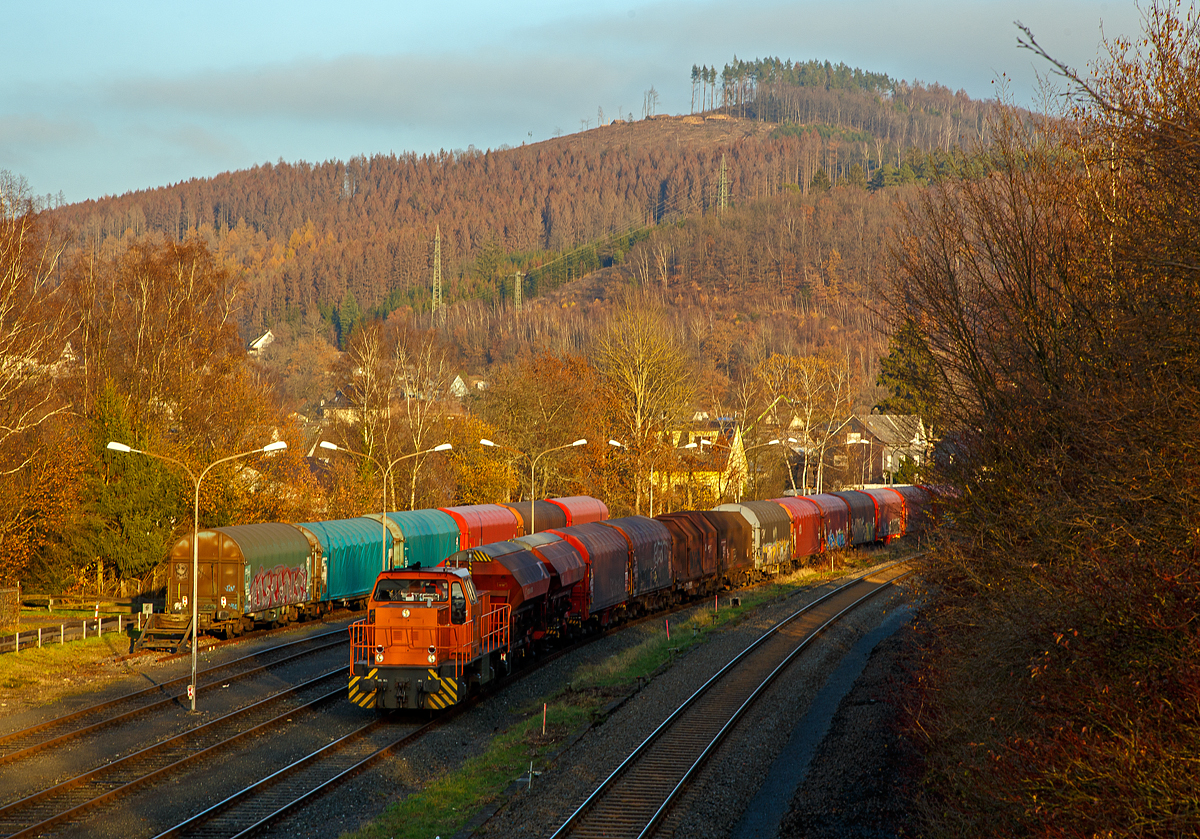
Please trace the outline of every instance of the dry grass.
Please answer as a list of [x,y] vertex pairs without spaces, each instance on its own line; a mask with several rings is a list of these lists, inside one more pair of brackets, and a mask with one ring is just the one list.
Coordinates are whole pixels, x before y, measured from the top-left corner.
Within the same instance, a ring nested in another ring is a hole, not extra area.
[[67,697],[95,690],[119,679],[136,673],[136,661],[120,661],[129,652],[130,638],[126,634],[108,633],[100,637],[23,649],[19,652],[0,655],[0,709],[1,713],[51,704]]

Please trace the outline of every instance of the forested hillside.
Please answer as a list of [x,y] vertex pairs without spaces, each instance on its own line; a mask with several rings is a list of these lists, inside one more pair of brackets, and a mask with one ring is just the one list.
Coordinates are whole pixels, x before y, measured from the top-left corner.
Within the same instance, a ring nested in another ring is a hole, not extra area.
[[[271,325],[319,313],[336,343],[344,339],[358,318],[400,309],[428,313],[437,232],[446,301],[501,302],[513,296],[513,274],[522,272],[526,300],[605,265],[620,264],[630,247],[672,223],[801,194],[812,209],[823,190],[841,183],[858,189],[916,182],[930,152],[946,155],[959,143],[979,140],[988,106],[934,85],[928,88],[826,65],[790,65],[772,61],[728,65],[720,100],[708,114],[620,122],[538,144],[494,151],[441,152],[435,155],[379,155],[317,164],[280,162],[212,178],[63,207],[55,215],[76,233],[76,246],[94,251],[118,248],[147,233],[179,240],[198,234],[245,282],[239,319],[245,338]],[[753,223],[746,230],[734,272],[768,275],[761,263],[780,260],[781,242],[758,241],[774,232]],[[729,277],[728,253],[720,248],[712,261],[703,249],[690,256],[697,268],[686,275],[712,297],[715,276]],[[803,256],[792,272],[807,279],[808,294],[820,292],[811,275],[824,271],[831,243],[814,230],[812,257]],[[887,201],[861,201],[858,224],[864,229],[886,227]],[[856,266],[860,284],[878,255],[860,256],[853,242],[836,247],[842,261]],[[868,82],[841,87],[843,76]],[[672,232],[668,249],[678,251],[679,236]],[[645,265],[631,269],[646,279]]]

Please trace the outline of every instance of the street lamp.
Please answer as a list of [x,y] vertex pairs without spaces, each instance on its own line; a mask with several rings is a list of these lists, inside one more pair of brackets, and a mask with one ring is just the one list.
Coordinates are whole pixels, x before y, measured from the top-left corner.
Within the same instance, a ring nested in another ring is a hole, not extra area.
[[388,570],[387,553],[387,538],[386,515],[387,507],[386,496],[390,473],[393,467],[401,461],[424,454],[449,450],[453,447],[451,443],[444,443],[427,450],[418,451],[401,456],[389,462],[385,469],[381,462],[372,456],[323,440],[318,444],[321,448],[333,451],[339,451],[369,460],[379,468],[382,474],[381,501],[381,570]]
[[196,712],[198,639],[198,521],[200,489],[202,480],[213,467],[226,462],[255,454],[268,454],[288,448],[286,441],[279,440],[261,448],[228,456],[212,462],[197,476],[186,463],[171,457],[132,448],[125,444],[113,441],[107,444],[107,449],[123,453],[137,453],[174,464],[182,468],[193,482],[195,491],[192,548],[193,557],[192,580],[192,607],[191,630],[192,634],[191,681],[189,688],[190,708],[191,712]]
[[530,535],[536,531],[534,518],[535,502],[535,471],[537,461],[547,454],[564,449],[587,444],[587,439],[579,439],[573,442],[545,450],[534,457],[517,449],[499,444],[487,439],[480,439],[480,444],[484,446],[502,448],[520,454],[531,461],[531,485],[530,502],[531,506],[529,526],[530,524]]
[[[868,448],[866,457],[861,460],[860,479],[861,479],[860,488],[865,488],[865,479],[871,455],[871,449]],[[866,445],[870,447],[872,441],[868,438],[861,437],[851,443],[857,445]]]

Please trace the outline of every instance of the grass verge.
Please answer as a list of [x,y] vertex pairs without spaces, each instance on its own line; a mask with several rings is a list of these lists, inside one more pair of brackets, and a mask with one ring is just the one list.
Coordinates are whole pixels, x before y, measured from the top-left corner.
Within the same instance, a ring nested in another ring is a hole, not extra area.
[[91,690],[134,672],[128,664],[116,660],[128,652],[131,638],[125,633],[110,632],[104,635],[65,643],[23,648],[18,652],[0,654],[0,714],[23,708],[42,706],[86,690]]

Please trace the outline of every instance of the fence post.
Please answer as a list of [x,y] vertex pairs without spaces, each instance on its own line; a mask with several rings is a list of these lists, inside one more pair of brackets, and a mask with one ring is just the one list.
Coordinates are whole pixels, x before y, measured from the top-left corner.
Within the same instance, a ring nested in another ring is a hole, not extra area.
[[18,629],[14,636],[15,652],[18,653],[20,648],[19,645],[20,638],[19,637],[19,626]]
[[85,618],[82,622],[82,639],[86,639],[86,620]]
[[122,631],[122,617],[119,613],[118,616],[118,633],[119,635]]
[[42,627],[38,627],[38,648],[42,648]]
[[60,645],[65,644],[65,624],[60,624]]

